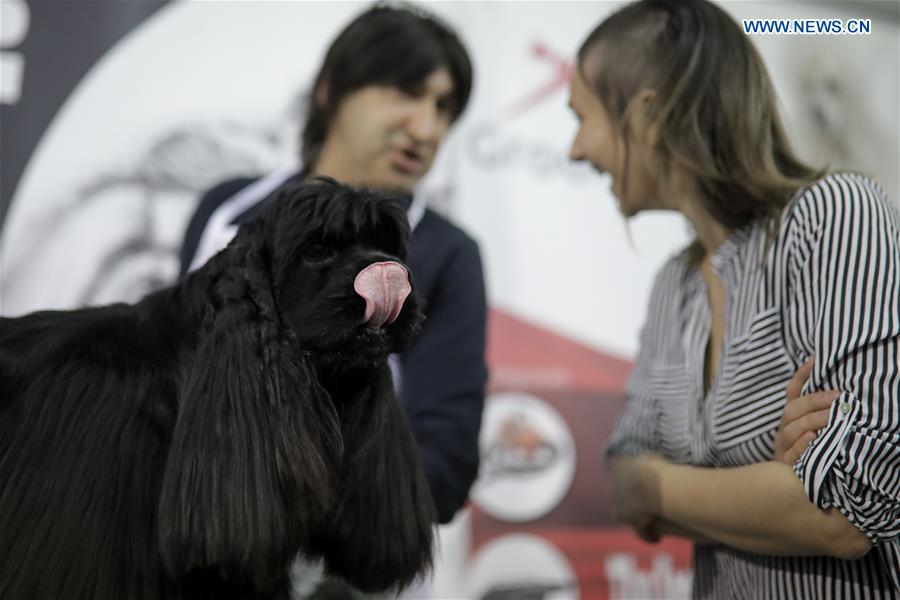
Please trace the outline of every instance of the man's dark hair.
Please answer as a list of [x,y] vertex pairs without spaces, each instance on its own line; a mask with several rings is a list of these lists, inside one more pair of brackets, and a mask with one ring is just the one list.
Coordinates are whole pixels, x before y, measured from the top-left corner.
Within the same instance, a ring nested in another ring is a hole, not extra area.
[[[406,89],[415,89],[436,69],[446,67],[453,81],[451,114],[454,120],[462,113],[468,101],[472,83],[472,67],[467,51],[451,28],[424,10],[407,5],[389,5],[379,4],[358,16],[334,40],[315,79],[301,138],[301,158],[304,170],[310,170],[318,159],[332,119],[343,99],[350,94],[368,85],[391,85]],[[318,105],[320,91],[324,93],[325,105]]]

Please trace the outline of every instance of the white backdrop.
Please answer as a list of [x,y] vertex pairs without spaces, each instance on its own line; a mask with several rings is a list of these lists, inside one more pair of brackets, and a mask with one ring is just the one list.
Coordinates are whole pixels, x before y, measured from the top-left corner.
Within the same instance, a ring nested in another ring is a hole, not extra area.
[[[246,2],[181,2],[165,7],[112,49],[86,76],[43,137],[17,190],[2,241],[3,278],[0,299],[3,314],[137,297],[147,286],[170,280],[175,272],[174,250],[199,192],[222,177],[294,163],[298,105],[330,38],[365,3]],[[435,202],[477,237],[484,252],[491,303],[586,343],[628,358],[634,353],[646,295],[655,266],[688,238],[687,226],[673,215],[641,215],[627,228],[618,214],[607,180],[565,160],[575,123],[566,106],[567,90],[560,76],[585,35],[615,3],[445,2],[429,6],[459,28],[478,69],[471,107],[450,137],[425,187],[434,189]],[[790,125],[804,156],[875,173],[896,201],[898,188],[898,29],[877,19],[872,36],[756,36],[782,95]],[[824,16],[836,13],[810,4],[737,3],[725,6],[737,16]]]

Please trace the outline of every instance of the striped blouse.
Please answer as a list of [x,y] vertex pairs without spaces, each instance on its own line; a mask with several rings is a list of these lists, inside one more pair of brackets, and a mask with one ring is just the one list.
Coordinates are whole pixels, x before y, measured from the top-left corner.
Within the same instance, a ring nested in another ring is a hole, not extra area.
[[828,424],[793,466],[811,502],[822,508],[835,507],[872,540],[873,548],[862,560],[845,561],[823,556],[793,557],[756,555],[723,545],[695,545],[693,595],[701,598],[900,598],[900,218],[876,182],[854,174],[833,174],[798,192],[784,211],[777,234],[767,241],[766,227],[758,222],[734,232],[712,257],[713,268],[726,289],[726,330],[718,370],[706,395],[703,391],[703,366],[711,319],[706,287],[701,273],[680,255],[669,261],[658,275],[653,288],[636,366],[626,387],[627,405],[607,450],[610,456],[656,451],[679,463],[711,467],[735,467],[772,459],[774,438],[785,401],[785,386],[796,369],[812,354],[817,358],[804,392],[831,389],[843,392],[832,407]]

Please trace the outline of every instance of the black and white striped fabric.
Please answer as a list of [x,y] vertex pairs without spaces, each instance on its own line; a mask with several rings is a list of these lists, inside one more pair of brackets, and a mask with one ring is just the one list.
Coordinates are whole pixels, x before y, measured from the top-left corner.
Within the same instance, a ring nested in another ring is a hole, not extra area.
[[843,392],[832,408],[829,422],[793,467],[811,501],[821,508],[834,506],[873,541],[873,549],[862,559],[850,562],[824,557],[760,556],[720,545],[696,545],[694,555],[694,597],[707,598],[900,598],[900,219],[876,182],[854,174],[833,174],[800,191],[785,210],[775,240],[767,240],[765,224],[758,223],[734,232],[712,257],[713,268],[726,287],[726,332],[718,371],[705,396],[703,390],[703,364],[711,320],[707,292],[701,273],[682,256],[673,258],[659,273],[652,294],[637,363],[626,388],[628,404],[607,451],[610,457],[657,450],[676,462],[711,467],[734,467],[772,459],[774,437],[785,402],[784,387],[798,366],[812,355],[816,364],[804,392],[833,389]]

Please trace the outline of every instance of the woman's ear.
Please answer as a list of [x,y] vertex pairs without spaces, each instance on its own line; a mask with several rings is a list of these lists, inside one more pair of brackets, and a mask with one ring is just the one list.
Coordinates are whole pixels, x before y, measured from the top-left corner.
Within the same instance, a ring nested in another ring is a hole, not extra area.
[[638,94],[636,100],[636,105],[634,113],[635,125],[635,130],[641,133],[643,142],[649,148],[656,148],[659,141],[659,122],[656,116],[658,112],[656,104],[657,100],[657,95],[655,91],[644,87]]

